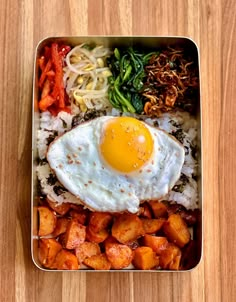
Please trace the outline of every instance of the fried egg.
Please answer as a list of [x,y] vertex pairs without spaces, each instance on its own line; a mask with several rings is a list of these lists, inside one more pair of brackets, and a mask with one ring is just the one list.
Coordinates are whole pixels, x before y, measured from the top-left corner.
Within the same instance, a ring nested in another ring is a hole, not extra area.
[[67,190],[78,198],[78,203],[82,201],[89,208],[96,211],[120,212],[127,211],[134,213],[138,211],[140,202],[144,200],[159,199],[165,196],[171,189],[179,178],[184,161],[184,147],[173,137],[168,134],[164,131],[148,125],[143,122],[131,117],[121,117],[103,116],[82,124],[76,127],[59,137],[50,144],[47,154],[47,159],[51,168],[55,173],[59,181]]

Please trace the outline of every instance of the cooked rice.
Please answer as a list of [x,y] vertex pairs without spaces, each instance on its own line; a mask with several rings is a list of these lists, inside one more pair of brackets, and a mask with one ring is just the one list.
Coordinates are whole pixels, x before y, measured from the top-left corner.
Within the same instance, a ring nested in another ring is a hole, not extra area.
[[[181,177],[169,193],[162,199],[168,201],[180,203],[188,209],[193,209],[198,207],[198,190],[196,178],[197,178],[197,162],[196,157],[197,145],[196,141],[197,133],[197,122],[188,112],[177,111],[173,113],[164,113],[161,117],[153,119],[145,116],[134,116],[145,121],[148,124],[164,130],[178,139],[183,145],[185,149],[185,161],[181,173]],[[37,169],[37,173],[41,186],[42,192],[51,199],[60,203],[65,202],[73,202],[78,203],[78,199],[70,193],[57,181],[53,184],[49,182],[50,176],[55,176],[51,170],[45,159],[48,146],[50,142],[57,136],[62,134],[71,129],[75,121],[79,124],[85,120],[91,119],[105,113],[98,112],[86,116],[86,113],[82,113],[76,116],[75,114],[71,115],[65,112],[61,112],[54,118],[48,111],[40,114],[40,128],[38,132],[38,153],[40,160],[42,160]],[[122,113],[115,109],[112,109],[112,111],[107,113],[107,115],[117,116],[124,115],[133,115],[129,113]],[[58,187],[61,188],[58,193]]]

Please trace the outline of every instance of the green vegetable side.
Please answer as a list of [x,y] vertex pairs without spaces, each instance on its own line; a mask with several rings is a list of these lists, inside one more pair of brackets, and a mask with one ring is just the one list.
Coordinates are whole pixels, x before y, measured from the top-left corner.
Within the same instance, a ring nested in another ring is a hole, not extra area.
[[146,54],[141,53],[131,47],[126,50],[120,50],[116,47],[112,56],[107,59],[108,66],[112,72],[112,76],[109,79],[109,85],[110,83],[108,94],[109,100],[113,107],[117,108],[124,112],[138,113],[139,114],[143,112],[144,102],[144,97],[142,96],[142,92],[144,79],[146,75],[145,70],[145,66],[153,55],[158,55],[158,52],[153,52]]

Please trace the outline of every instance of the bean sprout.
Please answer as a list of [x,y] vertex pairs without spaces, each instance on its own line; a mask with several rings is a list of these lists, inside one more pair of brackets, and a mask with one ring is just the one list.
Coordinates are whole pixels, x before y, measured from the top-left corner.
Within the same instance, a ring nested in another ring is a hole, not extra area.
[[[108,97],[108,77],[111,76],[111,71],[106,65],[106,59],[111,53],[110,49],[103,46],[97,46],[91,50],[85,48],[86,44],[81,44],[81,45],[74,47],[67,55],[65,59],[66,66],[64,69],[64,75],[63,79],[67,94],[68,94],[72,104],[76,105],[81,111],[85,111],[88,109],[104,109],[111,106]],[[71,107],[75,109],[75,106]]]

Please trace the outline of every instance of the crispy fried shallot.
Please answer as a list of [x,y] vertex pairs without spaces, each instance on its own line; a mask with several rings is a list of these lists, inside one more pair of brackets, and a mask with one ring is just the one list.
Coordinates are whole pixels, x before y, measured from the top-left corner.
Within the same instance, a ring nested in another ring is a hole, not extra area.
[[144,112],[151,116],[158,116],[165,112],[172,110],[176,107],[178,107],[190,112],[194,110],[194,105],[196,98],[197,89],[199,84],[196,65],[195,67],[194,62],[185,57],[183,50],[169,48],[163,51],[158,55],[153,54],[145,68],[145,70],[147,75],[146,82],[144,86],[143,95],[146,99],[146,102],[144,106]]

